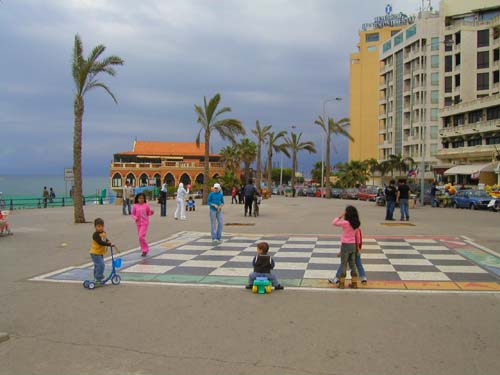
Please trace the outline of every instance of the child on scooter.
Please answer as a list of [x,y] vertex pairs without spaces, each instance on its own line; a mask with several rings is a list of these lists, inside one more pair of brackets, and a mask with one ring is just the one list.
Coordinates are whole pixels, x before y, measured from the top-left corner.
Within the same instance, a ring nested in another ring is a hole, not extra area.
[[106,231],[105,233],[104,228],[104,221],[100,218],[96,218],[94,221],[95,231],[92,237],[92,243],[90,253],[94,266],[94,278],[96,282],[96,285],[103,285],[105,264],[104,261],[104,254],[106,253],[107,247],[113,246],[113,243],[107,239]]
[[246,289],[252,289],[253,283],[257,277],[265,277],[269,279],[276,290],[283,290],[284,288],[279,282],[276,275],[270,270],[274,269],[275,263],[271,256],[268,255],[269,245],[267,242],[261,242],[257,244],[257,255],[253,259],[252,263],[254,268],[254,270],[249,276],[248,284],[246,285]]

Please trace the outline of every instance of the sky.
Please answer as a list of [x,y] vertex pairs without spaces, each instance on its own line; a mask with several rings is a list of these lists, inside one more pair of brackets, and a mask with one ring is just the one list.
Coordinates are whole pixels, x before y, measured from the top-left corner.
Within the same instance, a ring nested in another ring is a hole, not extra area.
[[[99,79],[108,85],[118,100],[118,105],[100,88],[86,94],[83,124],[83,174],[90,176],[106,176],[114,153],[132,150],[133,139],[144,140],[193,142],[199,130],[194,105],[221,93],[221,105],[233,109],[229,116],[242,121],[250,138],[257,119],[263,125],[271,124],[273,130],[302,131],[304,141],[314,141],[318,154],[299,153],[299,170],[308,175],[314,163],[321,160],[321,128],[313,123],[323,111],[323,101],[340,96],[343,100],[326,103],[327,116],[337,119],[349,116],[349,54],[355,52],[360,26],[384,14],[385,4],[390,3],[395,13],[415,14],[421,2],[417,0],[251,0],[0,0],[0,7],[0,175],[62,175],[64,168],[72,166],[74,84],[71,73],[71,60],[75,34],[82,38],[85,57],[98,43],[107,46],[103,56],[118,55],[125,61],[114,77],[104,75]],[[347,160],[347,141],[336,142],[332,154],[332,164]],[[215,153],[227,144],[214,134],[212,144]],[[284,166],[292,164],[285,157]]]

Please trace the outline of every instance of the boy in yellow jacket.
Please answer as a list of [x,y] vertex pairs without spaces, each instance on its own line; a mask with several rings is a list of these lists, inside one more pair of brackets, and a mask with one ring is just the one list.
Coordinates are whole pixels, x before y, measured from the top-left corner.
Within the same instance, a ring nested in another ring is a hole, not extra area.
[[97,285],[102,284],[104,277],[104,271],[105,267],[104,258],[103,258],[108,246],[113,246],[113,243],[107,239],[106,234],[104,230],[104,221],[100,218],[96,218],[94,221],[95,231],[92,237],[92,243],[91,247],[90,252],[91,257],[94,264],[94,278]]

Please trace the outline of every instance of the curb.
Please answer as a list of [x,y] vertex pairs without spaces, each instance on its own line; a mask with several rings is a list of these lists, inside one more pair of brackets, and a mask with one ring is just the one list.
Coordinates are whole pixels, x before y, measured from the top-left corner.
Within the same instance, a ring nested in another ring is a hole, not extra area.
[[0,343],[8,340],[9,339],[9,335],[8,334],[4,332],[0,332]]

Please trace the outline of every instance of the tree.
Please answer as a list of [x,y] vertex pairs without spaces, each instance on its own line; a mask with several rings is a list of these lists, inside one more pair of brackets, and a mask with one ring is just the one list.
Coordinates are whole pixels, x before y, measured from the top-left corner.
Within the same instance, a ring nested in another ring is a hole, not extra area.
[[255,161],[257,154],[257,145],[252,141],[248,138],[243,138],[237,146],[238,147],[240,160],[244,163],[244,171],[245,181],[242,182],[247,183],[250,178],[250,165]]
[[316,182],[321,181],[321,175],[322,177],[321,171],[322,163],[323,165],[323,175],[325,175],[325,164],[320,161],[319,161],[315,163],[311,172],[312,179]]
[[368,178],[366,174],[366,170],[367,168],[366,164],[360,161],[355,160],[345,163],[338,163],[338,173],[339,183],[341,187],[346,188],[351,188],[359,184],[364,184]]
[[207,203],[209,188],[209,160],[210,140],[212,132],[217,132],[223,140],[229,139],[231,142],[236,143],[235,135],[245,135],[245,130],[240,120],[231,118],[227,119],[216,119],[221,115],[227,112],[231,112],[231,107],[224,107],[219,110],[217,108],[222,97],[217,93],[208,103],[205,96],[203,106],[195,105],[195,111],[198,117],[197,120],[201,127],[196,138],[196,143],[199,148],[200,146],[200,139],[203,132],[205,142],[203,194],[202,204],[206,205]]
[[278,143],[279,140],[284,137],[288,133],[285,131],[281,131],[277,133],[273,132],[269,132],[267,139],[268,152],[267,153],[267,169],[268,173],[267,178],[267,187],[269,191],[271,189],[273,176],[272,175],[272,163],[273,151],[278,153],[280,152],[284,154],[288,157],[290,156],[286,147],[283,143]]
[[261,127],[259,122],[257,119],[256,124],[256,128],[251,131],[256,136],[257,140],[257,150],[256,173],[256,184],[259,189],[261,185],[262,173],[261,156],[262,146],[266,141],[269,133],[272,126],[268,125]]
[[388,159],[391,163],[392,169],[396,169],[399,171],[399,175],[401,176],[401,172],[405,172],[406,173],[411,167],[411,166],[415,164],[414,160],[410,157],[402,157],[401,154],[396,155],[392,154],[391,154]]
[[373,176],[377,171],[380,171],[380,166],[377,160],[373,158],[369,159],[364,160],[365,165],[367,166],[367,170],[370,177],[372,177],[372,185],[374,185],[374,181]]
[[325,186],[326,192],[325,196],[329,198],[331,193],[330,184],[331,160],[331,156],[330,148],[332,139],[332,135],[340,135],[348,138],[349,140],[354,141],[354,138],[343,127],[349,124],[349,118],[343,118],[336,122],[335,122],[333,118],[329,117],[326,124],[322,116],[319,116],[315,123],[322,128],[326,135],[326,170],[325,179],[326,181]]
[[291,168],[282,168],[284,169],[278,168],[273,168],[272,171],[272,180],[278,182],[280,181],[280,177],[282,177],[283,184],[287,185],[289,181],[290,183],[292,172]]
[[234,145],[230,145],[225,147],[220,150],[220,153],[225,164],[225,167],[227,171],[232,172],[236,175],[237,170],[238,171],[240,164],[240,157],[238,148]]
[[116,72],[114,66],[119,65],[123,65],[124,61],[119,57],[113,55],[100,59],[106,48],[104,45],[97,45],[85,60],[83,54],[83,46],[79,35],[76,33],[74,43],[72,61],[72,74],[75,85],[74,110],[74,128],[73,151],[73,162],[74,184],[73,190],[74,212],[74,217],[75,223],[85,223],[85,218],[83,209],[82,188],[82,132],[84,108],[84,97],[87,92],[95,88],[103,88],[111,97],[117,104],[116,98],[107,85],[98,80],[99,74],[103,73],[115,76]]
[[285,141],[284,146],[291,152],[292,158],[292,174],[291,178],[292,190],[295,190],[295,182],[296,176],[295,176],[298,164],[297,156],[299,152],[305,150],[311,153],[317,153],[313,142],[309,141],[301,142],[302,132],[298,133],[291,132],[290,136],[285,137]]

